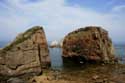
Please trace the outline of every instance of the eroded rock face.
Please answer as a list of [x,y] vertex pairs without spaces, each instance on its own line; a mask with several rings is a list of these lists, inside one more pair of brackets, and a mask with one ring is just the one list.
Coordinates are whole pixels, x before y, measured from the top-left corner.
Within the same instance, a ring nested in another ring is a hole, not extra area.
[[108,32],[100,27],[92,26],[87,26],[89,27],[81,28],[70,33],[66,36],[63,42],[63,53],[64,57],[72,57],[76,56],[75,57],[79,56],[84,58],[85,60],[89,61],[93,60],[91,61],[109,61],[107,62],[113,61],[115,57],[114,56],[114,48],[112,44],[112,42],[108,35]]
[[32,73],[39,74],[42,70],[42,68],[48,66],[46,65],[50,63],[48,47],[45,35],[43,28],[39,26],[36,26],[28,30],[24,33],[21,34],[17,36],[15,40],[10,44],[1,50],[0,51],[0,75],[15,76],[25,74]]

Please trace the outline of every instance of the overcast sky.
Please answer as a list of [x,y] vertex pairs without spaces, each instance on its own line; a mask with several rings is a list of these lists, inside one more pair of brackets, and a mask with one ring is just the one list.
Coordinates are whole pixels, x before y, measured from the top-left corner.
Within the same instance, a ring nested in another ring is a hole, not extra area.
[[13,40],[16,36],[19,33],[24,31],[33,26],[39,25],[44,27],[44,28],[48,41],[53,40],[61,39],[68,33],[78,28],[92,25],[101,26],[105,29],[109,31],[109,34],[113,41],[118,42],[125,42],[125,0],[0,0],[0,41],[7,40]]

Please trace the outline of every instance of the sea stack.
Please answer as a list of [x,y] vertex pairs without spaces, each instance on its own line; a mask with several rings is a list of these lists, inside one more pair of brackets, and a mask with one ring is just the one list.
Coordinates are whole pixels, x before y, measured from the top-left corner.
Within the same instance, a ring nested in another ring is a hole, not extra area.
[[18,35],[14,41],[5,47],[0,50],[0,75],[11,76],[15,76],[27,74],[31,74],[31,73],[35,74],[39,74],[41,73],[43,68],[47,67],[48,64],[50,64],[50,62],[48,46],[46,39],[46,38],[43,28],[40,26],[35,26],[23,33]]
[[63,43],[63,48],[62,46],[63,52],[63,57],[68,57],[73,58],[74,56],[76,60],[77,57],[81,59],[79,60],[90,61],[94,61],[105,62],[109,63],[110,62],[114,62],[115,58],[115,54],[113,45],[111,39],[109,38],[108,31],[107,31],[100,27],[96,26],[87,26],[89,27],[81,28],[80,28],[72,32],[65,36]]
[[52,41],[49,47],[52,48],[59,47],[59,45],[58,41],[54,40],[56,41]]

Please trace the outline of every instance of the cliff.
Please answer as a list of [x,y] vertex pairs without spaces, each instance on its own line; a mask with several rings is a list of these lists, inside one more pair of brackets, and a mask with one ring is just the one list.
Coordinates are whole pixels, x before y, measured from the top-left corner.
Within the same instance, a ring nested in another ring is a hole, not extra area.
[[48,45],[47,43],[45,34],[43,28],[40,26],[35,26],[23,33],[18,35],[14,41],[5,47],[1,49],[0,54],[0,75],[12,76],[16,76],[20,75],[33,73],[37,74],[41,73],[43,68],[48,66],[46,65],[50,63],[49,54]]
[[82,59],[86,61],[98,61],[107,62],[114,61],[115,58],[114,55],[115,54],[113,45],[111,40],[108,35],[108,32],[100,27],[93,26],[89,26],[87,27],[78,29],[70,33],[66,36],[65,37],[63,43],[63,54],[64,56],[62,57],[81,57],[80,61],[81,59],[82,61]]

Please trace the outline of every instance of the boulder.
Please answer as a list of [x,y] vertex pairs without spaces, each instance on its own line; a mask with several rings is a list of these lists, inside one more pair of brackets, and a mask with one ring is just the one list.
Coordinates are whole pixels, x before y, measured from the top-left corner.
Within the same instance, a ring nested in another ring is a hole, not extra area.
[[87,26],[89,27],[81,28],[80,28],[72,32],[65,36],[63,43],[63,48],[62,46],[63,53],[63,57],[80,57],[80,60],[91,61],[107,62],[114,61],[115,57],[114,56],[115,54],[113,45],[111,39],[109,38],[108,31],[107,31],[100,27],[94,26]]
[[5,47],[0,50],[0,75],[11,76],[16,76],[20,75],[29,74],[34,73],[32,74],[37,74],[41,73],[43,68],[47,67],[48,64],[50,64],[50,62],[48,46],[45,35],[43,28],[40,26],[36,26],[32,28],[23,33],[19,34],[14,41]]

